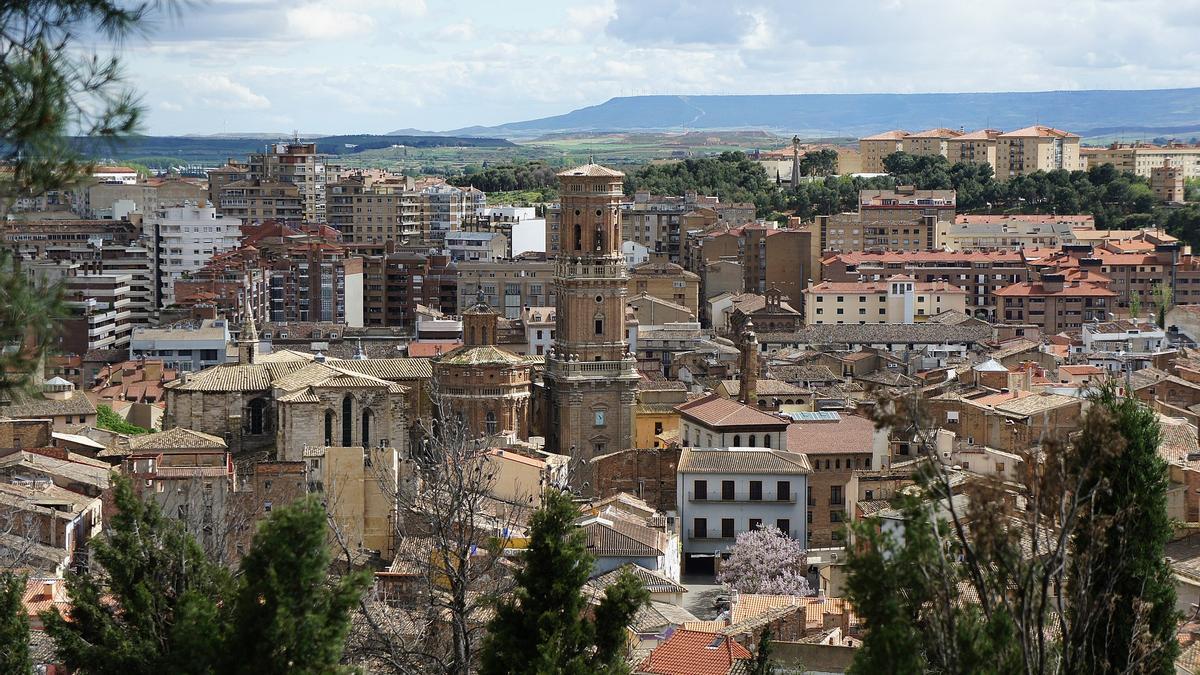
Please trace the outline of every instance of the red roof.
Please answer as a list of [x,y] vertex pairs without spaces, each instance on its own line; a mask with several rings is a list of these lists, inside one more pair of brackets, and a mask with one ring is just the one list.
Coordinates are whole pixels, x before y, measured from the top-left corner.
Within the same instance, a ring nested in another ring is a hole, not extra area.
[[687,630],[677,630],[672,636],[658,646],[638,667],[638,672],[668,675],[727,675],[737,661],[754,658],[748,650],[731,638],[718,633]]
[[448,353],[465,344],[460,340],[440,340],[436,341],[427,341],[413,342],[408,345],[408,356],[411,358],[430,358]]
[[811,454],[869,453],[872,451],[875,432],[874,422],[863,417],[852,415],[842,415],[838,421],[814,421],[794,422],[787,428],[787,446],[791,452]]
[[803,291],[808,294],[843,292],[848,294],[861,293],[887,293],[889,281],[914,281],[914,292],[954,294],[966,294],[965,290],[947,281],[918,282],[911,277],[896,275],[885,281],[859,282],[822,282]]
[[930,263],[935,262],[951,264],[958,263],[991,262],[1007,262],[1018,263],[1024,261],[1020,251],[1004,250],[966,252],[964,251],[902,251],[868,252],[863,251],[847,252],[829,256],[824,261],[840,260],[847,264],[860,264],[866,262],[889,263]]
[[1066,223],[1077,224],[1085,224],[1094,223],[1094,216],[1085,214],[1059,215],[1029,214],[989,215],[957,214],[955,218],[955,224],[996,224],[1014,222],[1042,224]]
[[996,297],[1078,297],[1082,296],[1097,297],[1117,297],[1117,293],[1092,282],[1080,281],[1077,286],[1072,283],[1064,284],[1062,288],[1057,290],[1048,290],[1042,282],[1019,282],[995,291]]
[[734,400],[722,398],[713,392],[706,397],[678,405],[676,410],[710,428],[728,427],[775,426],[786,426],[788,422],[780,418]]

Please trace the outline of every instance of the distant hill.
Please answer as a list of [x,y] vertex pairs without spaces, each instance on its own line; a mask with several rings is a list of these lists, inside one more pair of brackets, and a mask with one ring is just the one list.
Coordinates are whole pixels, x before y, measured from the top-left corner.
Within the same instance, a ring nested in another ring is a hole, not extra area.
[[1095,90],[1028,92],[901,94],[828,94],[620,97],[561,115],[488,127],[476,126],[444,132],[459,136],[495,136],[509,138],[530,138],[546,134],[615,131],[759,129],[809,136],[860,136],[897,128],[916,130],[942,126],[949,127],[1014,129],[1037,123],[1054,126],[1089,136],[1094,129],[1119,130],[1155,135],[1160,128],[1176,130],[1162,133],[1181,133],[1200,128],[1200,88],[1152,90]]
[[[222,162],[231,157],[245,160],[248,153],[261,152],[267,144],[289,140],[287,136],[243,135],[226,134],[217,136],[135,136],[115,143],[78,138],[77,143],[86,152],[92,156],[118,159],[155,158],[175,158],[198,163]],[[400,145],[417,148],[452,147],[512,147],[513,143],[502,138],[419,135],[364,135],[304,137],[303,141],[316,143],[319,152],[331,155],[344,156]]]

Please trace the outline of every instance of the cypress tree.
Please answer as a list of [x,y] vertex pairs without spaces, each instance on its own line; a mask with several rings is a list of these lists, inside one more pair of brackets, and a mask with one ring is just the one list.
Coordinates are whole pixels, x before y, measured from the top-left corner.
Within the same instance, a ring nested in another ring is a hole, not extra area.
[[263,674],[276,673],[327,673],[337,670],[350,624],[350,613],[370,580],[370,573],[353,573],[332,581],[328,575],[331,558],[326,537],[326,513],[316,498],[309,497],[294,504],[275,510],[256,534],[250,551],[241,564],[241,579],[233,613],[234,628],[230,633],[226,672]]
[[116,512],[105,535],[92,541],[92,564],[87,572],[67,574],[67,588],[71,603],[69,620],[53,608],[42,615],[48,634],[55,643],[57,658],[69,669],[84,673],[123,675],[214,672],[226,628],[223,606],[229,587],[229,576],[218,566],[212,564],[181,522],[164,517],[156,504],[143,502],[134,494],[129,479],[119,477],[114,480]]
[[29,650],[29,624],[23,600],[27,580],[22,576],[10,572],[0,575],[0,673],[10,673],[14,675],[27,675],[32,672],[33,667]]
[[528,548],[521,555],[522,566],[515,574],[517,588],[511,597],[501,602],[489,627],[489,634],[484,646],[481,672],[486,674],[525,673],[551,674],[620,672],[624,667],[623,629],[648,597],[644,590],[640,594],[630,585],[638,582],[623,579],[606,591],[605,597],[596,609],[596,623],[584,617],[586,602],[581,590],[592,572],[594,558],[586,551],[586,536],[575,524],[581,513],[567,494],[556,490],[548,490],[539,509],[531,516]]

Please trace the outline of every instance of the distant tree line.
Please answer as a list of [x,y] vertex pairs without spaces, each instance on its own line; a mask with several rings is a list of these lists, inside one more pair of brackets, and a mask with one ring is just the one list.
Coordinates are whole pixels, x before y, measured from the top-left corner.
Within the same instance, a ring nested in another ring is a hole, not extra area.
[[453,185],[461,187],[471,186],[486,192],[502,192],[536,190],[547,191],[557,197],[557,182],[556,174],[558,170],[540,161],[533,161],[519,164],[515,163],[484,167],[472,165],[465,166],[463,175],[450,178],[449,182]]
[[1200,245],[1200,206],[1168,207],[1157,204],[1146,179],[1105,164],[1082,171],[1040,171],[1003,182],[996,180],[989,165],[950,162],[944,157],[915,156],[898,151],[883,160],[889,176],[875,177],[826,176],[823,180],[802,181],[795,189],[768,176],[762,166],[741,152],[725,152],[718,156],[644,166],[631,173],[624,182],[627,195],[643,189],[655,194],[681,195],[690,190],[720,197],[723,202],[753,202],[760,218],[779,219],[795,215],[808,222],[816,216],[857,210],[860,189],[887,189],[899,185],[913,185],[919,189],[956,189],[959,213],[1092,214],[1098,228],[1131,228],[1159,226],[1193,245]]

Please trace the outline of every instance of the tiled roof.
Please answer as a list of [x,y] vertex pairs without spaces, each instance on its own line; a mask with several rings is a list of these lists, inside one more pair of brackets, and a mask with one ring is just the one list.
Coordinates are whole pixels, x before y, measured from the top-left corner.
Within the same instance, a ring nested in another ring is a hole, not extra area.
[[682,607],[670,603],[659,601],[652,601],[641,607],[635,615],[629,626],[634,632],[645,634],[650,633],[659,633],[671,628],[679,626],[698,619],[694,615]]
[[153,450],[213,449],[225,450],[228,444],[220,437],[180,427],[176,427],[169,430],[157,433],[145,434],[132,437],[129,442],[131,450],[138,452]]
[[665,641],[657,646],[646,659],[638,665],[636,672],[660,675],[728,675],[738,661],[751,659],[752,655],[747,649],[731,638],[714,633],[684,630],[678,630]]
[[640,581],[649,593],[684,593],[688,590],[683,586],[658,572],[647,569],[634,563],[627,563],[617,568],[593,578],[587,584],[601,593],[611,585],[617,582],[623,572],[627,571]]
[[1022,417],[1028,416],[1066,406],[1073,405],[1080,405],[1081,400],[1075,397],[1056,394],[1043,394],[1024,396],[1007,402],[994,405],[994,409],[999,412]]
[[336,362],[337,367],[343,370],[352,371],[366,374],[380,379],[392,381],[402,381],[428,379],[432,379],[432,367],[430,359],[422,358],[387,358],[386,359],[340,360]]
[[906,138],[954,138],[962,136],[964,132],[948,128],[935,128],[909,134]]
[[796,422],[789,425],[787,432],[787,445],[789,452],[809,454],[864,453],[872,451],[875,432],[875,426],[871,420],[854,415],[841,415],[838,421],[826,421]]
[[[839,293],[853,294],[858,293],[887,293],[889,289],[889,281],[906,280],[913,281],[912,277],[904,277],[899,274],[885,281],[853,282],[822,282],[804,290],[804,294]],[[931,282],[914,282],[914,292],[940,293],[947,294],[967,294],[964,289],[946,281],[935,281]]]
[[[810,394],[808,390],[778,379],[757,379],[755,386],[755,394],[761,396],[799,396]],[[732,397],[740,394],[740,379],[727,379],[722,382],[725,389]]]
[[909,132],[901,130],[893,130],[861,138],[860,141],[889,140],[901,140],[910,135]]
[[579,523],[587,537],[587,547],[593,555],[604,557],[656,557],[666,554],[668,546],[667,537],[663,532],[624,520],[589,517]]
[[1060,139],[1072,138],[1076,139],[1081,138],[1076,134],[1051,127],[1040,125],[1034,125],[1005,133],[1000,135],[1000,138],[1024,138],[1029,137],[1062,138]]
[[714,393],[700,399],[681,404],[676,408],[682,415],[710,428],[751,427],[786,427],[787,422],[775,416],[733,400],[720,397]]
[[1200,443],[1197,438],[1197,428],[1189,423],[1184,419],[1167,417],[1159,414],[1160,430],[1161,428],[1158,450],[1158,454],[1167,462],[1178,465],[1187,465],[1195,462],[1191,457],[1200,457]]
[[993,129],[982,129],[963,134],[957,137],[957,140],[963,141],[974,140],[995,140],[999,135],[1003,133],[1001,130]]
[[1063,285],[1058,289],[1048,289],[1046,285],[1040,282],[1018,282],[995,291],[994,295],[998,297],[1071,297],[1087,296],[1096,297],[1117,297],[1117,293],[1103,286],[1087,281],[1079,281],[1077,286],[1073,283]]
[[593,177],[624,177],[624,173],[594,163],[590,163],[560,172],[556,175],[560,177],[582,176]]
[[435,359],[439,365],[461,365],[466,366],[500,364],[498,365],[522,365],[526,362],[524,358],[506,350],[490,345],[482,345],[478,346],[462,347]]
[[19,391],[13,393],[13,402],[7,405],[0,405],[0,416],[21,419],[46,418],[68,415],[86,416],[95,415],[97,411],[96,407],[83,392],[76,391],[72,393],[71,397],[63,400],[48,399],[37,393],[32,394]]
[[812,472],[808,458],[802,454],[777,450],[761,449],[707,449],[683,448],[676,470],[680,473],[721,473],[744,474],[783,474],[804,475]]
[[229,392],[238,391],[264,391],[271,388],[272,381],[307,366],[310,362],[298,360],[272,363],[236,364],[226,364],[214,366],[191,374],[166,384],[163,388],[179,392],[208,391],[212,392],[221,391]]
[[836,376],[827,366],[815,365],[784,365],[782,366],[769,366],[768,369],[772,376],[782,381],[795,382],[823,381],[830,382],[841,381],[840,377]]
[[776,343],[806,345],[904,344],[973,344],[991,338],[993,328],[989,325],[950,325],[927,323],[910,324],[829,324],[811,325],[795,332],[771,332],[758,334],[760,343]]

